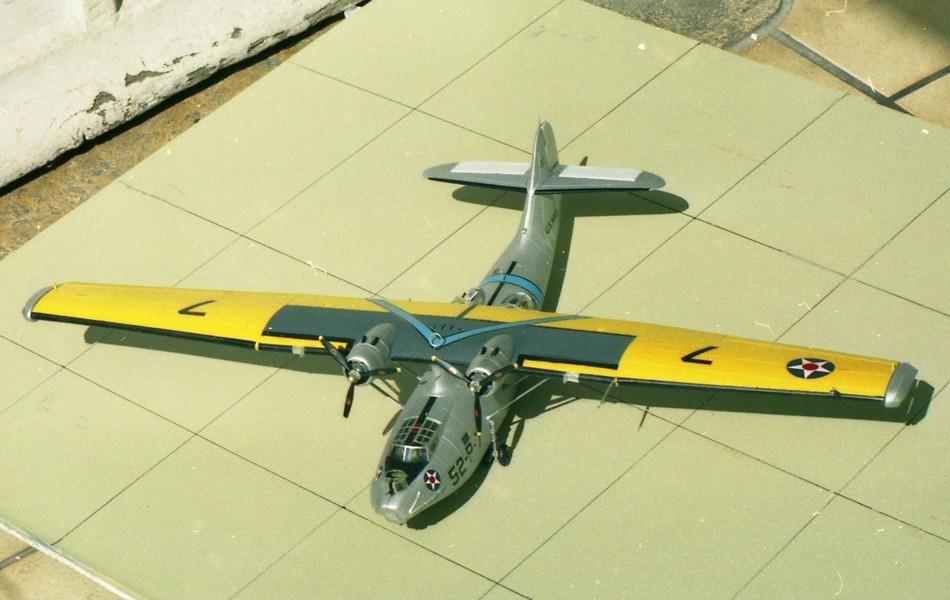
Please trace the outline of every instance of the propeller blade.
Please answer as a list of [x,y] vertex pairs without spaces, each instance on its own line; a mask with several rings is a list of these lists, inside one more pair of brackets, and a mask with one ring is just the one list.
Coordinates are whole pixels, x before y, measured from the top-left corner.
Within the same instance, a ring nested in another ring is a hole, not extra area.
[[346,360],[340,352],[335,346],[322,336],[317,339],[323,346],[326,351],[342,366],[347,370],[348,365]]
[[351,383],[346,394],[343,415],[344,418],[348,418],[352,405],[354,397],[356,383]]
[[517,363],[513,363],[505,366],[497,370],[489,375],[485,380],[493,380],[498,379],[503,376],[518,368]]
[[449,374],[463,381],[467,382],[469,381],[463,372],[451,364],[437,356],[432,356],[431,360],[438,365]]
[[480,401],[481,394],[477,392],[474,396],[474,415],[476,431],[477,436],[481,436],[482,432],[481,421],[481,399]]
[[382,377],[393,374],[401,372],[401,367],[395,366],[378,369],[372,372],[372,377]]

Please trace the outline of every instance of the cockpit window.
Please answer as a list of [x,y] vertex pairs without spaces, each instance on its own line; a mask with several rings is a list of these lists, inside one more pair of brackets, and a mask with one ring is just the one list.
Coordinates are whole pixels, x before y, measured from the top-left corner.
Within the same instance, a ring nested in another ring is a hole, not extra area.
[[432,442],[436,430],[441,423],[431,418],[427,418],[419,425],[416,418],[411,417],[404,420],[398,432],[394,444],[404,445],[429,446]]
[[429,459],[429,454],[426,448],[417,446],[394,445],[392,450],[389,455],[396,460],[405,463],[426,463]]

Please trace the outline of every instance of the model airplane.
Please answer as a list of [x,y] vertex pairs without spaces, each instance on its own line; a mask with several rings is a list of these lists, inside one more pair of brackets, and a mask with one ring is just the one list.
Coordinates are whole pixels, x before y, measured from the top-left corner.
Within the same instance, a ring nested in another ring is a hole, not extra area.
[[508,464],[510,451],[497,432],[516,396],[518,384],[527,374],[569,382],[592,381],[610,386],[637,383],[865,399],[896,407],[909,395],[917,373],[909,364],[654,325],[539,311],[550,280],[561,215],[562,192],[652,190],[665,185],[661,177],[637,170],[559,165],[552,127],[544,122],[538,127],[530,163],[466,162],[442,165],[424,172],[433,180],[526,191],[523,219],[515,237],[480,284],[451,303],[342,298],[291,294],[155,288],[70,283],[43,289],[31,298],[23,310],[25,318],[129,329],[297,353],[329,353],[340,365],[349,383],[342,415],[349,416],[355,388],[395,373],[403,363],[425,364],[424,372],[403,406],[383,450],[369,494],[375,511],[401,525],[448,496],[468,480],[483,457]]

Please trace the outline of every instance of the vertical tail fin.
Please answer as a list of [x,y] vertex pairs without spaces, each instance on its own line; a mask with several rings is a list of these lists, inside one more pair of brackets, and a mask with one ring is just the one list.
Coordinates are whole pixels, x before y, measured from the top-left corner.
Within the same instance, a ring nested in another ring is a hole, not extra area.
[[553,129],[549,122],[543,121],[538,127],[535,137],[532,152],[532,158],[528,175],[527,193],[531,195],[554,174],[555,169],[558,165],[558,154]]

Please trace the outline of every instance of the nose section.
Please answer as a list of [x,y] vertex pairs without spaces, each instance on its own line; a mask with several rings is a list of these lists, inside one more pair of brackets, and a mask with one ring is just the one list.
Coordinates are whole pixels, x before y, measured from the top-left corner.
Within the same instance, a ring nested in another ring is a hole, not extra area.
[[392,523],[399,525],[404,525],[414,516],[423,510],[429,504],[421,498],[422,494],[419,490],[410,487],[395,492],[389,484],[388,479],[384,476],[372,482],[370,489],[370,499],[373,509]]
[[407,515],[397,508],[386,506],[375,507],[376,512],[382,515],[390,522],[397,525],[405,525],[409,519],[409,515]]
[[413,514],[412,508],[418,493],[409,489],[398,492],[392,492],[388,490],[385,481],[375,481],[371,487],[371,503],[375,511],[394,524],[403,525],[410,519]]

